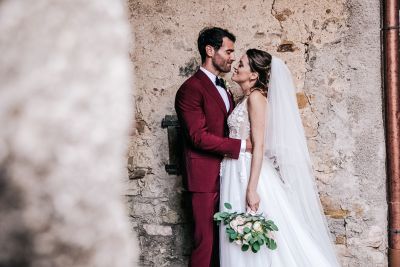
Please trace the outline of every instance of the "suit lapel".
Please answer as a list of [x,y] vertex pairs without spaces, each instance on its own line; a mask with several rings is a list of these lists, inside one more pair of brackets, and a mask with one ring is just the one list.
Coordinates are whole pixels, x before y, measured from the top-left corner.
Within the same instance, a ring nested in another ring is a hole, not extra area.
[[199,70],[195,73],[195,77],[199,79],[201,81],[205,88],[208,94],[210,94],[212,97],[218,104],[221,109],[224,113],[224,115],[227,115],[227,112],[225,104],[222,98],[213,82],[212,83],[206,74],[203,71]]
[[230,105],[230,108],[228,114],[229,116],[230,114],[233,110],[235,106],[234,106],[235,104],[233,100],[233,96],[229,91],[228,93],[228,97]]

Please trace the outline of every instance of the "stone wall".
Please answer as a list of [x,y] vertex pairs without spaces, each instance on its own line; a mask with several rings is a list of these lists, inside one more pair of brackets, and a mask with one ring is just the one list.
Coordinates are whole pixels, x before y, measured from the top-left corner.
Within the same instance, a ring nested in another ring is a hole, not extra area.
[[136,266],[137,251],[123,198],[122,181],[126,171],[125,159],[129,130],[132,126],[132,69],[128,56],[131,39],[123,1],[94,0],[59,1],[43,0],[31,1],[1,0],[0,6],[0,126],[0,267],[66,267],[111,266],[126,267]]
[[254,47],[264,49],[285,60],[292,71],[299,91],[298,100],[306,130],[318,188],[340,260],[344,266],[378,267],[387,265],[386,255],[387,243],[386,233],[387,221],[385,182],[385,156],[381,93],[380,32],[380,2],[376,0],[346,0],[325,1],[309,0],[191,1],[129,0],[130,17],[136,37],[136,46],[130,57],[136,62],[135,73],[137,80],[136,105],[136,129],[132,136],[128,161],[130,172],[126,192],[133,226],[138,230],[142,252],[141,265],[146,266],[185,266],[191,248],[190,219],[186,196],[180,176],[168,175],[163,168],[168,161],[167,131],[161,128],[161,120],[167,114],[175,114],[173,106],[175,94],[181,83],[194,72],[200,61],[196,44],[198,32],[205,26],[217,25],[228,29],[237,35],[236,49],[238,58],[246,49]]

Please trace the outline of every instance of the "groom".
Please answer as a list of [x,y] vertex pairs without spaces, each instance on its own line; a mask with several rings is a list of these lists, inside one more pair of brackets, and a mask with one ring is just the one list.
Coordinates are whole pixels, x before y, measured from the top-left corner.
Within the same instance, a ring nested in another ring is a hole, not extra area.
[[219,210],[219,179],[220,163],[223,157],[238,158],[240,152],[251,148],[250,141],[227,138],[228,133],[227,118],[234,107],[232,95],[226,89],[224,79],[217,77],[221,73],[230,73],[232,63],[235,59],[234,54],[234,43],[236,39],[234,35],[226,30],[215,27],[213,28],[206,28],[201,31],[198,38],[198,49],[201,56],[202,64],[200,68],[194,75],[184,82],[176,94],[175,107],[184,134],[184,157],[188,188],[191,198],[194,222],[194,248],[190,259],[189,266],[194,267],[202,267],[219,266],[218,247],[218,229],[213,222],[213,214]]

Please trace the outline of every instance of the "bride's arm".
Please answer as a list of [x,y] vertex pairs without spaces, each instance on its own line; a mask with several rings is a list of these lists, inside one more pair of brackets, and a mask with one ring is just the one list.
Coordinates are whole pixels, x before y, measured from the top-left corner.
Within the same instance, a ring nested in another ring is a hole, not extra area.
[[250,175],[246,193],[246,198],[247,204],[253,211],[257,211],[259,204],[260,200],[257,191],[257,186],[261,170],[262,163],[264,151],[264,142],[266,117],[266,108],[267,102],[265,97],[257,89],[250,94],[248,101],[248,110],[250,123],[251,135],[252,147],[253,145],[252,155]]

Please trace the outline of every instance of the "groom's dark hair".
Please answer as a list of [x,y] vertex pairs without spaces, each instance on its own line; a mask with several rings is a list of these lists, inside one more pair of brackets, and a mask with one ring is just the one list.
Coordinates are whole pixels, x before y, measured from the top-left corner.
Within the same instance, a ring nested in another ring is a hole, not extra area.
[[206,58],[206,46],[208,45],[212,46],[215,50],[217,50],[221,47],[223,42],[223,38],[225,37],[229,38],[232,42],[236,42],[236,38],[233,34],[226,30],[218,27],[206,27],[200,31],[198,39],[198,49],[200,53],[201,57],[202,63],[204,63]]

